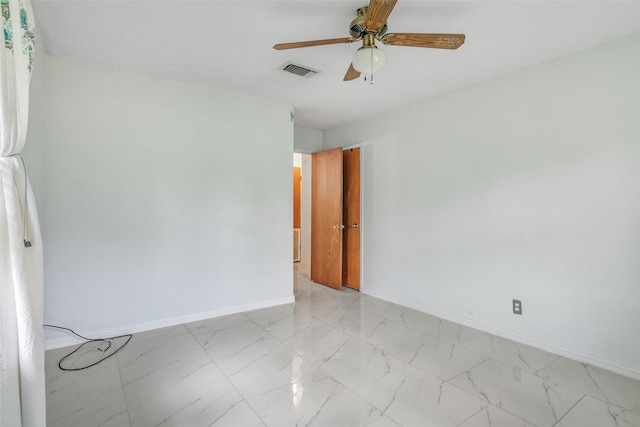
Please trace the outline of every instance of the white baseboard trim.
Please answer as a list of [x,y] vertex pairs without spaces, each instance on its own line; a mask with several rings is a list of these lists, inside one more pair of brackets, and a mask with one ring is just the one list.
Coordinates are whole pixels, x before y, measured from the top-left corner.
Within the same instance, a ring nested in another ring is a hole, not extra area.
[[[82,331],[82,335],[90,337],[109,337],[136,333],[198,321],[233,314],[281,305],[294,303],[296,299],[292,296],[244,305],[201,312],[188,314],[169,318],[159,319],[141,323],[130,325],[125,328],[100,330],[96,331]],[[76,345],[83,341],[76,337],[69,334],[68,335],[49,339],[45,338],[45,350],[49,350],[64,347],[71,345]]]
[[588,354],[569,347],[559,346],[542,341],[532,337],[492,326],[467,317],[445,312],[432,307],[419,304],[374,291],[366,290],[368,291],[360,290],[365,294],[410,308],[456,323],[489,333],[543,350],[580,362],[584,363],[628,377],[636,380],[640,380],[640,369],[610,361],[593,355]]

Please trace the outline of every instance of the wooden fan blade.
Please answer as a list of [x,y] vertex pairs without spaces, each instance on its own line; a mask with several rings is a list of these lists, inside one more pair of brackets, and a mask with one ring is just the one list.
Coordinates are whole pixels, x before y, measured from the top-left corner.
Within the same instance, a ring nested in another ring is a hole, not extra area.
[[464,43],[465,39],[465,34],[431,34],[409,33],[391,33],[383,36],[380,40],[383,44],[388,45],[406,46],[430,48],[449,49],[456,49]]
[[365,22],[365,28],[370,31],[377,32],[382,29],[394,7],[398,0],[371,0],[367,10]]
[[334,44],[351,43],[357,40],[351,37],[347,37],[345,38],[339,38],[307,41],[289,43],[277,44],[272,47],[277,50],[291,49],[296,48],[309,47]]
[[360,72],[354,69],[353,64],[350,64],[350,65],[345,75],[343,80],[346,81],[357,79],[361,74]]

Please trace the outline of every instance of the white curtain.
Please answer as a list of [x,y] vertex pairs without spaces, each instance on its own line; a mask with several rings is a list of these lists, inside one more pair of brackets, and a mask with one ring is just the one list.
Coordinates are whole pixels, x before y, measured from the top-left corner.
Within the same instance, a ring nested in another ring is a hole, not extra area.
[[3,45],[0,49],[0,99],[1,105],[0,128],[0,355],[0,427],[26,426],[41,427],[46,426],[45,401],[43,322],[43,274],[42,245],[38,220],[33,194],[20,153],[24,147],[28,121],[29,91],[33,61],[35,31],[31,5],[28,0],[0,0],[4,36]]

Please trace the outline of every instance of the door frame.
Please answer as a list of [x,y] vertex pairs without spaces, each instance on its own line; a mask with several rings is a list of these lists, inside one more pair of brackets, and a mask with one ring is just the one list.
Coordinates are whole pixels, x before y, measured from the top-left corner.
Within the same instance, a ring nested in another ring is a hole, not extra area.
[[301,236],[301,259],[299,265],[299,272],[310,277],[311,271],[310,267],[311,259],[310,255],[311,247],[311,178],[312,170],[311,153],[303,153],[297,152],[302,156],[301,167],[301,216],[300,220]]
[[[305,250],[304,242],[306,242],[304,224],[308,224],[307,231],[309,238],[307,251],[311,251],[311,194],[304,194],[311,191],[311,187],[310,183],[311,179],[311,155],[314,153],[294,151],[294,152],[308,157],[302,159],[302,181],[300,201],[301,205],[300,230],[303,245],[301,250],[304,258]],[[365,265],[364,256],[365,251],[364,242],[364,234],[362,230],[366,228],[366,217],[364,214],[364,200],[365,184],[363,178],[364,175],[363,170],[365,169],[363,161],[364,153],[364,147],[371,144],[368,142],[360,142],[360,143],[349,145],[341,148],[344,150],[349,150],[353,148],[360,148],[360,248],[360,292],[364,293],[366,286],[366,282],[364,276],[364,269]],[[309,277],[311,276],[311,265],[308,265],[308,271],[301,271]],[[308,204],[305,209],[304,205],[306,201]],[[301,259],[301,266],[304,266]]]

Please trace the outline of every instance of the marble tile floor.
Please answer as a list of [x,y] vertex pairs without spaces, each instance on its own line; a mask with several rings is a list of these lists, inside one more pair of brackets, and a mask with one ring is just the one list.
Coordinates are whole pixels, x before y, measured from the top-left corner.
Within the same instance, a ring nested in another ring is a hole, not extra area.
[[[349,290],[336,291],[314,283],[295,272],[295,303],[136,334],[122,351],[91,369],[65,373],[58,368],[58,360],[72,348],[51,350],[46,353],[47,395],[47,418],[49,427],[250,426],[351,426],[510,427],[587,427],[640,426],[640,382]],[[91,346],[68,362],[79,366],[102,351]]]

